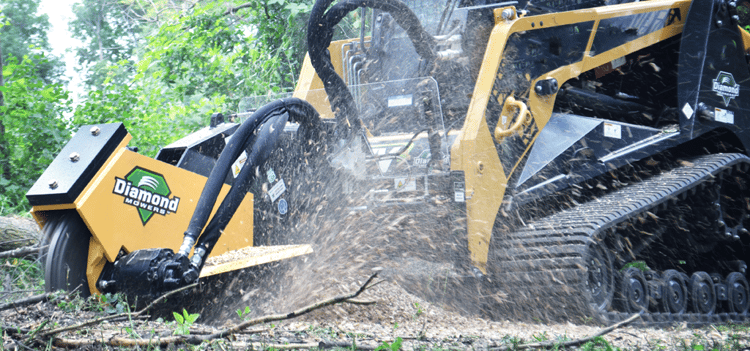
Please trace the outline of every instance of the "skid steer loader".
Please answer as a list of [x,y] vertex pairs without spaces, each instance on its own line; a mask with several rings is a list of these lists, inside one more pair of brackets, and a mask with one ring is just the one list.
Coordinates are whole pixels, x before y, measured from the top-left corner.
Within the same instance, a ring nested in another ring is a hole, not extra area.
[[[129,295],[150,296],[197,281],[201,277],[309,253],[311,248],[285,235],[321,195],[333,193],[354,200],[349,212],[395,208],[406,214],[446,213],[453,225],[445,227],[463,239],[461,248],[472,267],[466,274],[481,282],[489,297],[485,305],[503,318],[615,322],[639,312],[648,326],[682,322],[694,324],[747,321],[750,292],[746,266],[750,253],[750,196],[749,179],[750,73],[747,59],[750,37],[742,28],[738,2],[722,0],[576,1],[415,0],[317,0],[312,10],[307,33],[309,47],[294,95],[242,115],[249,117],[239,125],[214,114],[209,126],[162,149],[153,160],[128,149],[129,136],[121,124],[83,126],[28,193],[34,216],[45,232],[45,272],[48,290],[81,288],[88,293],[120,291]],[[335,26],[350,12],[362,9],[370,35],[331,43]]]

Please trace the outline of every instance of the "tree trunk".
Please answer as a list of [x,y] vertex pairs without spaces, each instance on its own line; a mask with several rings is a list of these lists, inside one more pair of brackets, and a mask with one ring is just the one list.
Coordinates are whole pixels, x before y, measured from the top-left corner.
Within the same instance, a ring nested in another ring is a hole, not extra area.
[[[3,124],[3,119],[0,115],[0,176],[6,179],[10,180],[10,154],[8,146],[5,140],[5,127]],[[0,47],[0,86],[4,86],[4,78],[2,72],[4,64],[3,59],[3,53]],[[4,106],[4,95],[0,90],[0,106]]]
[[0,252],[37,244],[41,235],[39,228],[35,221],[31,219],[13,216],[7,217],[0,217]]

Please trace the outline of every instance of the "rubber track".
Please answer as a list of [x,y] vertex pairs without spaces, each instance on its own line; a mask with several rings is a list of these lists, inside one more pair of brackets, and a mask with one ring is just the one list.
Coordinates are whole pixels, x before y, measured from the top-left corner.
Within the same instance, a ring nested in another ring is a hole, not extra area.
[[[586,285],[588,274],[584,262],[590,244],[610,232],[608,229],[622,222],[633,220],[672,198],[699,185],[725,170],[743,163],[750,163],[750,158],[740,154],[718,154],[704,156],[685,162],[673,169],[640,182],[622,188],[602,197],[535,221],[502,238],[497,247],[496,257],[499,287],[506,295],[500,308],[522,320],[564,320],[574,322],[598,321],[607,324],[618,322],[629,317],[633,313],[615,312],[600,312],[590,304]],[[649,326],[662,326],[677,323],[687,323],[694,326],[712,323],[747,322],[750,318],[747,314],[723,313],[704,315],[693,313],[678,314],[645,312],[637,323]]]

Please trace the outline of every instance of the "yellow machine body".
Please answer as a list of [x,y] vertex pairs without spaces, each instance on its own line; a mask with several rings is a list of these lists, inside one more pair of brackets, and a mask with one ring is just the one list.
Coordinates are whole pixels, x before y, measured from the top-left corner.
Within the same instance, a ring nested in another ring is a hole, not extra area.
[[[511,7],[494,9],[495,24],[490,36],[460,136],[451,148],[451,170],[462,170],[465,174],[468,233],[467,237],[472,263],[485,273],[489,245],[495,220],[504,198],[508,180],[516,168],[504,169],[495,147],[502,139],[496,130],[490,130],[486,121],[490,119],[499,120],[498,129],[509,135],[522,135],[526,145],[526,154],[531,148],[539,131],[545,126],[552,113],[555,95],[541,97],[528,91],[522,93],[525,102],[514,102],[528,107],[526,116],[514,118],[512,113],[505,117],[506,122],[502,123],[502,116],[486,116],[489,100],[493,99],[503,106],[508,96],[503,96],[492,86],[503,77],[500,71],[507,42],[514,33],[592,21],[594,25],[586,46],[586,53],[581,60],[556,69],[538,77],[526,77],[532,87],[539,80],[553,78],[562,83],[577,77],[582,73],[607,64],[626,55],[673,36],[681,33],[691,1],[687,0],[640,2],[527,17],[503,18],[503,12],[507,10],[515,14],[517,9]],[[616,17],[622,17],[645,13],[662,14],[664,9],[680,15],[653,18],[665,23],[663,28],[602,53],[591,52],[599,21]],[[321,80],[315,73],[308,56],[306,56],[294,96],[307,100],[325,117],[333,117]],[[329,47],[332,62],[337,73],[341,75],[343,71],[341,56],[342,46],[358,39],[335,41]],[[514,119],[523,120],[512,129],[508,128]],[[524,155],[514,161],[517,167]]]
[[[169,248],[176,251],[182,240],[182,231],[178,228],[187,228],[207,178],[197,174],[128,150],[126,146],[132,137],[128,134],[91,181],[73,203],[35,206],[31,213],[42,228],[50,215],[60,210],[75,209],[91,233],[87,271],[89,288],[92,293],[99,291],[95,285],[106,262],[114,262],[120,252],[129,253],[137,250],[153,248]],[[204,269],[200,275],[205,276],[288,258],[311,252],[308,245],[266,248],[253,252],[253,193],[248,193],[208,258],[214,258],[235,250],[244,249],[247,256],[255,257],[253,261],[245,260],[241,262],[237,259]],[[116,179],[122,179],[135,168],[143,168],[163,176],[171,191],[171,196],[179,199],[176,211],[162,215],[153,214],[144,225],[136,208],[125,196],[115,193]],[[229,185],[224,185],[218,199],[219,203],[230,189]]]

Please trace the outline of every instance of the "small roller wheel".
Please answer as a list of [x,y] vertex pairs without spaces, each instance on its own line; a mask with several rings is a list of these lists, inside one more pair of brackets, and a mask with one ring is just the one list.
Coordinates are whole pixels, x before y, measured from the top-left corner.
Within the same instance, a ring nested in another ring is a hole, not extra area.
[[86,273],[89,243],[91,235],[86,226],[76,212],[70,212],[63,215],[59,219],[48,222],[43,229],[45,236],[49,235],[49,245],[43,259],[45,283],[45,289],[50,292],[59,290],[70,291],[78,291],[82,297],[90,296]]
[[665,270],[662,276],[662,280],[664,288],[662,300],[662,304],[664,311],[679,314],[686,312],[688,304],[688,290],[686,281],[681,273],[675,270]]
[[690,298],[692,311],[698,313],[707,314],[711,314],[715,311],[717,303],[716,295],[713,281],[709,274],[701,271],[693,273],[690,282]]
[[648,285],[643,273],[641,270],[635,267],[629,267],[622,273],[621,287],[620,291],[622,295],[623,308],[629,312],[640,312],[648,310],[649,302],[649,296]]
[[728,293],[728,303],[729,311],[741,314],[747,312],[750,305],[749,295],[750,297],[750,286],[744,275],[738,272],[733,272],[728,275],[726,280]]

